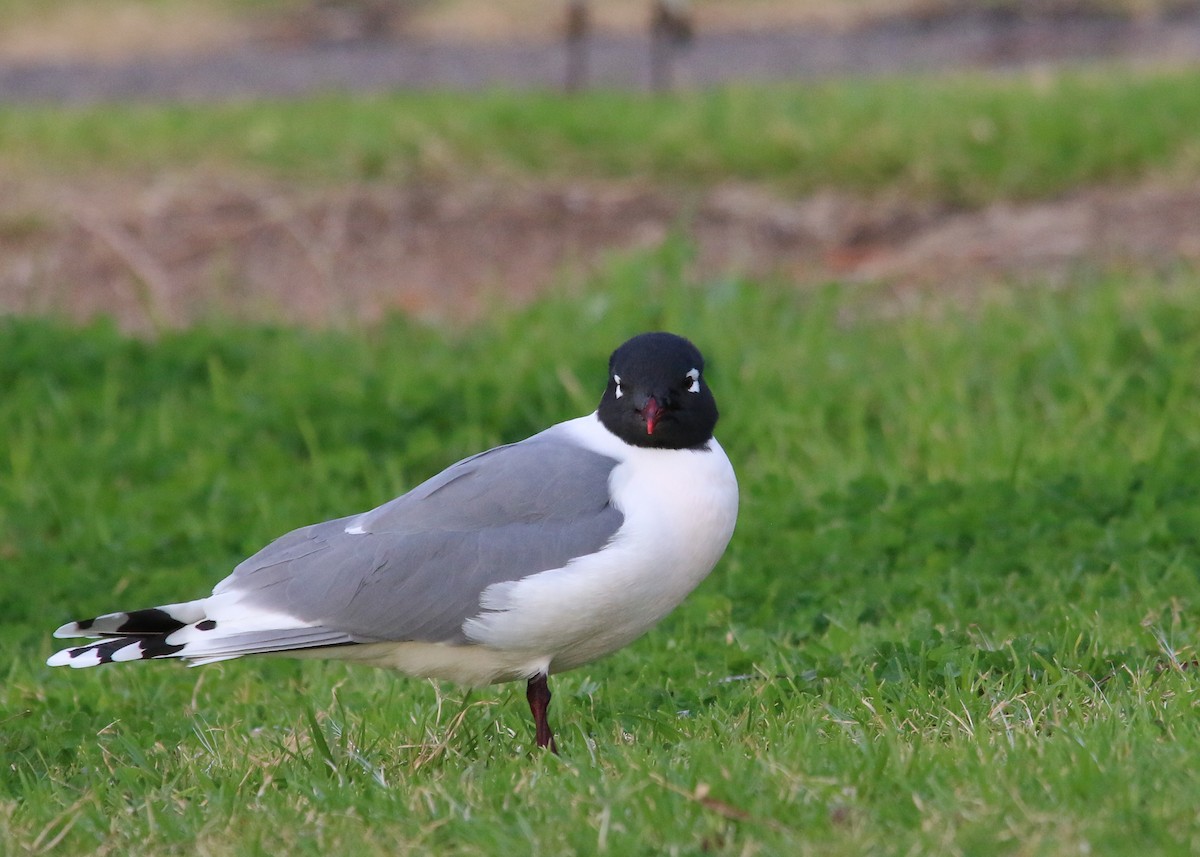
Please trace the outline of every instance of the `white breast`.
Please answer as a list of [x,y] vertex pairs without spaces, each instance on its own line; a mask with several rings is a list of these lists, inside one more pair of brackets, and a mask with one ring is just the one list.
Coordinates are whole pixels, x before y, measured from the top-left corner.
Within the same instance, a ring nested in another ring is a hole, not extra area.
[[561,568],[490,586],[483,594],[484,613],[463,626],[468,636],[484,647],[510,654],[521,653],[531,661],[548,662],[552,673],[570,669],[612,652],[640,636],[683,600],[712,570],[732,536],[738,508],[737,482],[727,456],[714,438],[703,450],[656,450],[629,446],[605,430],[594,414],[558,426],[584,446],[620,460],[609,478],[613,504],[624,514],[623,526],[600,554],[578,558]]

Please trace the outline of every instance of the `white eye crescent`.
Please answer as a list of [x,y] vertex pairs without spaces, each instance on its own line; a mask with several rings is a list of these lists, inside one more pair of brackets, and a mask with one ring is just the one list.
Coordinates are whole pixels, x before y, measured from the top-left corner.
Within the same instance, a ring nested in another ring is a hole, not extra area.
[[693,393],[697,393],[700,391],[699,378],[699,369],[693,368],[686,373],[685,378],[690,379],[692,384],[688,387],[688,392]]
[[623,394],[621,386],[621,381],[620,376],[614,374],[613,379],[616,385],[615,390],[615,398],[621,398]]

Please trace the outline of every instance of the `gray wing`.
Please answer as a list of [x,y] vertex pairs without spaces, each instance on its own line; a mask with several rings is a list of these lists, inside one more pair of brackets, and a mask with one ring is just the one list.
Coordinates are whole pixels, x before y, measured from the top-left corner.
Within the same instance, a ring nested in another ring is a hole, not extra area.
[[463,621],[480,613],[480,595],[487,586],[563,566],[571,559],[600,550],[622,525],[624,515],[610,504],[608,479],[616,461],[546,432],[519,443],[496,448],[457,463],[413,490],[370,512],[306,527],[287,534],[240,564],[213,592],[242,592],[241,603],[285,614],[343,633],[353,641],[464,641]]

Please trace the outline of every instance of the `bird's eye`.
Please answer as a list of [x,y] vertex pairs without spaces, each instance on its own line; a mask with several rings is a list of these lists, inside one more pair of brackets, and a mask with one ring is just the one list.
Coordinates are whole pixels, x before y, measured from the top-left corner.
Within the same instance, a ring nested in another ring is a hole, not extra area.
[[615,383],[615,398],[621,398],[623,394],[621,386],[621,380],[620,376],[614,374],[613,379]]
[[687,388],[689,393],[697,393],[700,391],[699,376],[699,369],[693,368],[686,373],[685,380],[690,381],[690,386]]

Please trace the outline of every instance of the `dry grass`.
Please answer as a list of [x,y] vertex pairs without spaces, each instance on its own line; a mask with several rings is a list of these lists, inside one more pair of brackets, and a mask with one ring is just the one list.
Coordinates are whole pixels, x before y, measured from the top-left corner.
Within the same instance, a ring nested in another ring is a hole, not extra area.
[[[0,55],[8,61],[114,60],[137,55],[175,55],[210,51],[259,39],[290,41],[379,35],[379,27],[421,38],[476,41],[547,40],[561,37],[566,0],[260,0],[253,2],[184,3],[179,0],[52,0],[36,3],[25,0],[0,0]],[[692,0],[696,29],[703,33],[737,30],[767,30],[793,26],[848,27],[887,17],[933,18],[953,13],[999,9],[1020,14],[1113,14],[1136,17],[1155,16],[1184,9],[1196,12],[1197,0]],[[593,0],[591,11],[596,32],[625,35],[645,32],[650,18],[650,0]]]
[[[339,3],[301,3],[278,0],[256,4],[152,2],[145,0],[59,0],[42,4],[10,2],[0,2],[0,54],[8,62],[101,60],[110,61],[137,55],[174,55],[207,52],[257,39],[337,37],[344,32],[358,32],[353,20],[389,7],[389,3],[351,0]],[[481,41],[557,39],[561,34],[564,4],[561,0],[408,0],[393,2],[392,27],[408,35],[424,38]],[[846,24],[871,15],[902,14],[919,6],[917,0],[700,0],[695,4],[697,27],[704,32],[811,24]],[[645,31],[650,13],[648,0],[606,0],[593,4],[592,15],[597,32],[630,34]]]
[[727,183],[685,194],[662,187],[600,182],[498,184],[467,182],[398,188],[351,185],[304,189],[243,175],[175,172],[148,182],[129,175],[78,183],[67,191],[35,182],[6,182],[0,209],[0,312],[67,315],[82,320],[109,314],[127,331],[182,326],[213,317],[324,326],[377,321],[393,311],[420,318],[469,322],[499,302],[523,304],[596,270],[615,254],[645,251],[681,236],[695,254],[690,267],[709,276],[774,278],[808,287],[834,279],[885,284],[905,301],[928,292],[969,298],[994,281],[1064,283],[1083,271],[1200,267],[1200,243],[1190,226],[1200,208],[1200,184],[1151,182],[1130,187],[1082,188],[1061,199],[1022,203],[1000,202],[975,211],[960,211],[890,195],[870,199],[835,190],[791,200],[751,185]]
[[148,3],[137,0],[88,0],[84,2],[64,2],[14,10],[0,21],[0,55],[8,62],[97,60],[114,61],[136,55],[173,55],[214,50],[244,41],[249,34],[246,21],[231,9],[215,4]]
[[[846,26],[874,17],[906,14],[916,11],[923,5],[922,0],[697,0],[693,4],[697,30],[703,32],[755,29],[764,30],[789,26],[822,25]],[[425,4],[411,19],[413,33],[428,37],[479,40],[546,38],[557,38],[561,32],[563,3],[559,0],[503,0],[499,2],[484,0],[443,0]],[[593,3],[591,12],[596,30],[608,33],[638,33],[646,30],[650,16],[650,0],[605,0]]]

